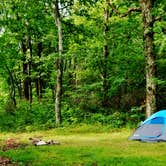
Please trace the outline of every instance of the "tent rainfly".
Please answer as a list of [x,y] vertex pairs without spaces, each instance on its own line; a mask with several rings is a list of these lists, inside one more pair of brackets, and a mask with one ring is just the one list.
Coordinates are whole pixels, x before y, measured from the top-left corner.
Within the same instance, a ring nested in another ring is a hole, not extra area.
[[146,142],[155,142],[166,141],[166,110],[162,110],[152,115],[148,118],[140,125],[129,139],[132,140],[136,140]]

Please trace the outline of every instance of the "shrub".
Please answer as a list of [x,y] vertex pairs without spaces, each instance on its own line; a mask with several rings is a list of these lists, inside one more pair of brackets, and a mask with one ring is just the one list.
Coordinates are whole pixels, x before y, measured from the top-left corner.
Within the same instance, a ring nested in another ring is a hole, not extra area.
[[83,119],[84,115],[83,111],[76,108],[73,108],[69,107],[67,104],[63,106],[62,113],[62,119],[63,125],[67,125],[81,123]]
[[26,130],[30,131],[38,129],[45,129],[54,127],[54,113],[53,108],[55,108],[51,105],[44,103],[35,102],[30,106],[28,102],[25,101],[18,104],[16,109],[10,113],[9,111],[5,112],[0,112],[0,130],[3,131],[7,130],[10,131],[18,131]]
[[[51,102],[35,102],[30,106],[28,102],[24,101],[23,103],[23,101],[18,104],[16,109],[11,111],[1,111],[0,114],[0,131],[21,131],[26,130],[28,131],[48,129],[56,127],[55,123],[54,106]],[[96,125],[105,125],[114,128],[118,128],[126,126],[126,125],[131,126],[132,126],[139,123],[143,115],[144,114],[140,114],[139,110],[135,108],[134,108],[129,112],[127,113],[115,111],[115,112],[109,115],[105,115],[101,113],[98,113],[86,112],[74,107],[73,108],[68,105],[64,103],[63,102],[62,113],[62,125],[60,126],[68,126],[81,124]]]
[[97,123],[104,124],[106,122],[106,118],[103,114],[99,113],[93,113],[95,114],[91,114],[91,116],[89,120],[91,121],[89,122],[93,124]]
[[118,112],[116,112],[111,115],[107,116],[106,121],[106,123],[111,125],[113,127],[118,128],[124,126],[126,123],[126,118],[125,114],[121,112],[122,113]]
[[126,117],[124,113],[116,112],[110,115],[104,115],[100,113],[93,113],[93,114],[91,113],[87,116],[85,122],[91,124],[96,124],[109,125],[115,128],[118,128],[123,126],[127,123],[125,123],[126,121]]

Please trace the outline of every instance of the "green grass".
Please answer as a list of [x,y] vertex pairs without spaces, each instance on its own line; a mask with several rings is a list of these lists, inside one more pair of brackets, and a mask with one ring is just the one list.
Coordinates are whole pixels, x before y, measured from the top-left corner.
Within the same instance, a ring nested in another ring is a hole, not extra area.
[[[29,143],[28,138],[30,137],[41,136],[45,140],[52,139],[60,141],[61,145],[40,146],[36,147],[29,144],[29,145],[23,148],[10,150],[4,152],[0,150],[0,156],[6,156],[12,158],[12,160],[20,164],[18,165],[35,166],[97,166],[160,166],[165,166],[166,160],[166,143],[144,143],[132,141],[128,141],[128,136],[133,132],[127,129],[115,130],[110,130],[112,129],[106,131],[100,127],[96,126],[92,127],[84,126],[85,127],[69,128],[63,128],[45,131],[39,131],[28,133],[0,133],[0,145],[2,146],[7,138],[17,138],[20,142],[25,143]],[[89,132],[91,128],[93,132]]]

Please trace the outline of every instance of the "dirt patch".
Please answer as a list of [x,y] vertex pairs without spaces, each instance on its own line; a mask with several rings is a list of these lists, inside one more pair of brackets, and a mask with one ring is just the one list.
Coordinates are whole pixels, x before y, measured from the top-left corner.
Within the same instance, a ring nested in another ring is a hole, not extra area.
[[11,159],[7,157],[4,157],[0,156],[0,166],[19,166],[15,163],[13,163]]
[[7,139],[4,146],[3,146],[2,150],[4,151],[12,149],[15,149],[20,147],[20,144],[17,139],[11,138],[9,139]]

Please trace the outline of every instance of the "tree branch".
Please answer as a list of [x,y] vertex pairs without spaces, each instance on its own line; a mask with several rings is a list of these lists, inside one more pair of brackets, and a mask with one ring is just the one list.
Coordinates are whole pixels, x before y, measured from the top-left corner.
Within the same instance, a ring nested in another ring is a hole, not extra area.
[[109,3],[109,5],[115,13],[116,14],[120,16],[121,17],[125,17],[129,15],[130,13],[135,12],[141,12],[141,7],[137,7],[129,8],[127,12],[125,13],[120,13],[118,10],[113,4]]
[[123,14],[120,15],[120,17],[125,17],[129,15],[130,13],[135,12],[141,12],[141,8],[140,7],[136,7],[134,8],[129,8],[127,12]]
[[160,21],[164,20],[164,17],[166,17],[166,14],[164,12],[163,14],[154,18],[154,21]]
[[55,0],[54,9],[54,13],[55,23],[57,27],[59,22],[60,16],[58,4],[58,0]]

